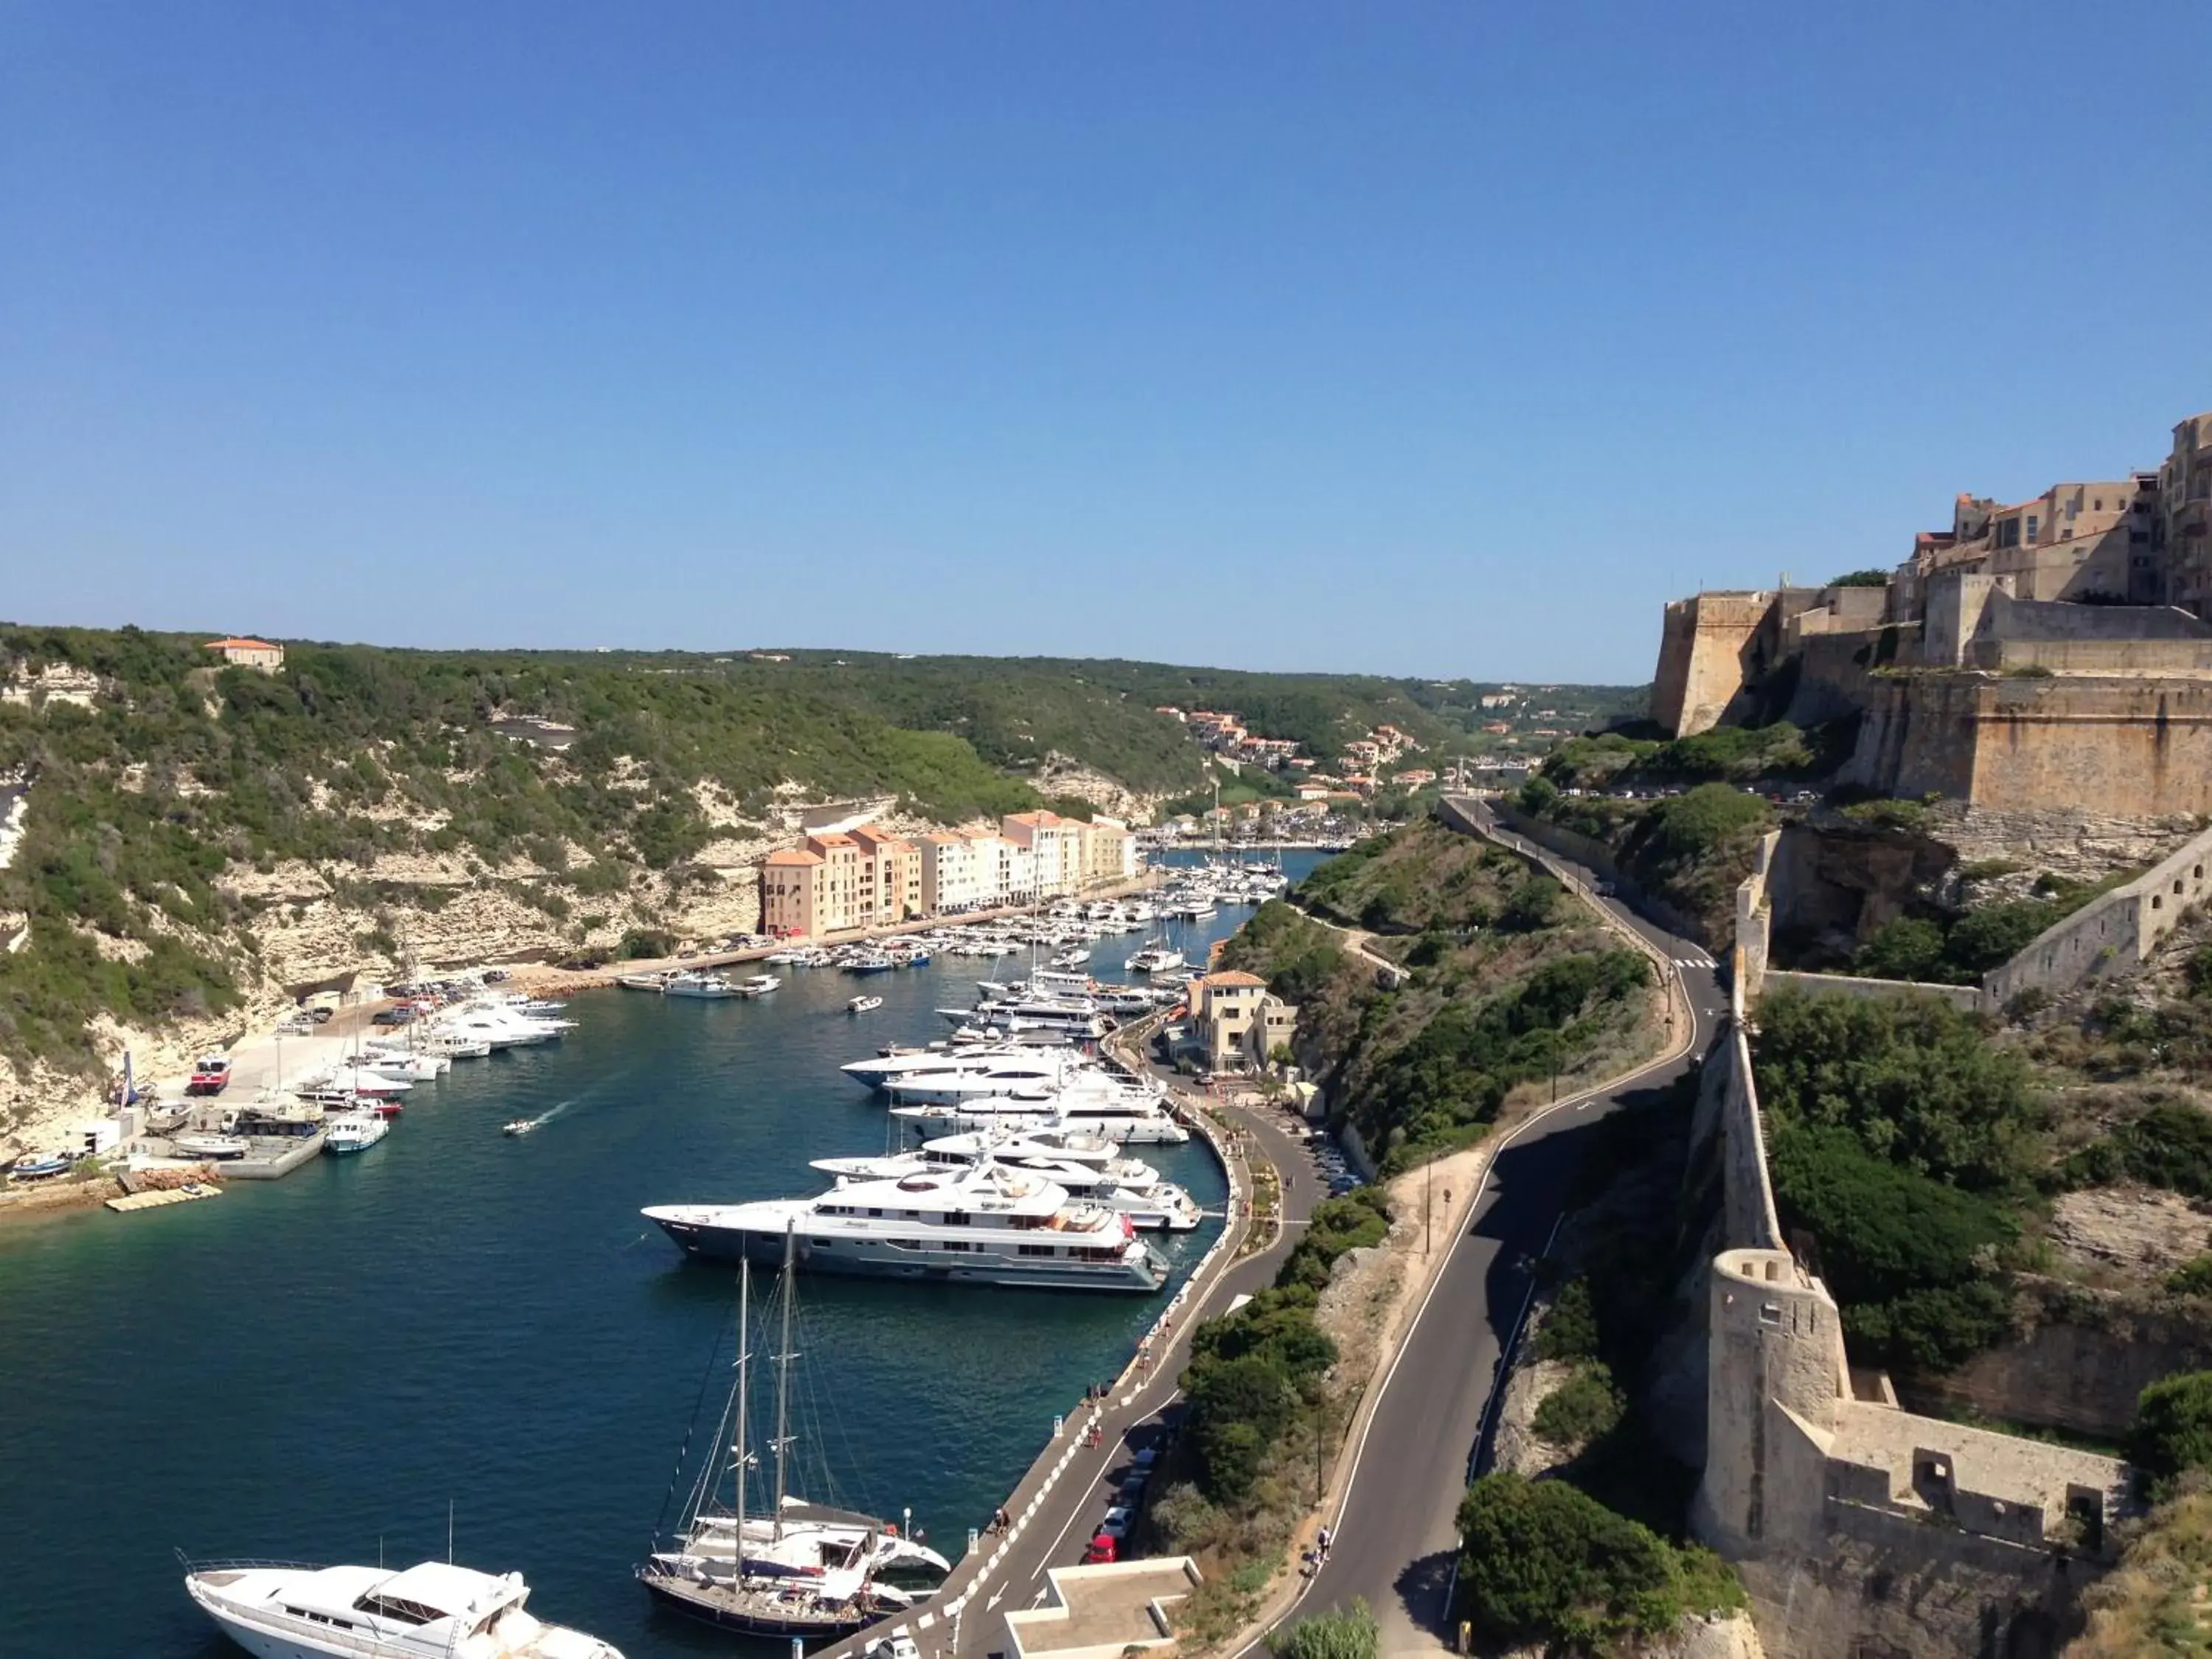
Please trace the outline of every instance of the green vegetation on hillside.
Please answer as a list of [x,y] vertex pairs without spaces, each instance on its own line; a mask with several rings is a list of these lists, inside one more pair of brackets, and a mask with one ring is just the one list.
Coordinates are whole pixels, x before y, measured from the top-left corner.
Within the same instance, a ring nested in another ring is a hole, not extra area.
[[2168,1375],[2142,1389],[2126,1446],[2127,1458],[2156,1498],[2170,1497],[2179,1477],[2188,1472],[2212,1470],[2212,1371]]
[[1531,1481],[1514,1474],[1498,1472],[1485,1475],[1470,1487],[1456,1513],[1462,1544],[1457,1577],[1458,1611],[1490,1642],[1503,1645],[1541,1644],[1555,1651],[1586,1655],[1617,1654],[1664,1632],[1685,1614],[1709,1614],[1744,1607],[1743,1591],[1726,1565],[1705,1549],[1676,1546],[1641,1523],[1617,1513],[1564,1481]]
[[1934,998],[1873,1000],[1779,992],[1760,1000],[1753,1048],[1762,1105],[1769,1125],[1770,1166],[1785,1227],[1806,1229],[1818,1243],[1820,1270],[1842,1305],[1847,1336],[1860,1360],[1923,1371],[1946,1369],[2000,1339],[2008,1328],[2011,1253],[2050,1158],[2042,1109],[2020,1056],[1992,1046],[1978,1022]]
[[1480,1139],[1516,1085],[1601,1069],[1644,1037],[1649,965],[1510,853],[1429,819],[1388,832],[1318,867],[1297,892],[1299,903],[1387,936],[1407,971],[1395,988],[1378,986],[1373,969],[1340,949],[1334,934],[1280,900],[1267,906],[1228,945],[1224,964],[1260,973],[1278,993],[1301,1005],[1300,1050],[1327,1090],[1334,1118],[1353,1127],[1389,1171]]
[[1622,872],[1650,897],[1671,907],[1702,933],[1708,945],[1719,949],[1733,926],[1735,890],[1751,870],[1759,839],[1776,821],[1768,801],[1723,781],[1705,782],[1656,800],[1632,800],[1597,795],[1568,796],[1547,773],[1530,779],[1514,802],[1522,811],[1605,843]]

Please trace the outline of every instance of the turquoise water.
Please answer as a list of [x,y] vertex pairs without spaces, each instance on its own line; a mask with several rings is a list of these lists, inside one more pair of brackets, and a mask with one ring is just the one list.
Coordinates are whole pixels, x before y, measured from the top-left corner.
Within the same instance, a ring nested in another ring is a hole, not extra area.
[[[173,1553],[374,1562],[443,1556],[450,1501],[459,1559],[531,1579],[534,1609],[643,1656],[729,1650],[734,1641],[654,1609],[629,1575],[647,1548],[696,1404],[725,1398],[732,1273],[689,1263],[636,1212],[648,1202],[750,1198],[819,1189],[808,1158],[884,1147],[883,1107],[835,1070],[885,1041],[939,1037],[950,1028],[933,1010],[967,1000],[988,961],[945,957],[925,969],[868,978],[799,969],[763,1002],[697,1003],[611,990],[576,998],[565,1042],[465,1063],[414,1091],[393,1134],[358,1158],[319,1160],[282,1182],[235,1185],[218,1200],[119,1218],[100,1211],[0,1229],[0,1647],[9,1659],[106,1653],[210,1658],[229,1650],[182,1594]],[[793,1407],[804,1493],[894,1516],[904,1506],[950,1555],[990,1513],[1048,1437],[1052,1416],[1123,1364],[1158,1300],[805,1279],[801,1280]],[[1138,1149],[1215,1210],[1224,1192],[1209,1157],[1197,1146]],[[1150,1238],[1187,1272],[1218,1226]],[[1231,931],[1249,911],[1234,908],[1190,931],[1190,946]],[[1133,936],[1103,940],[1094,959],[1116,976]],[[548,1113],[544,1128],[520,1140],[501,1135],[505,1120]],[[886,1006],[855,1019],[842,1010],[861,983]]]

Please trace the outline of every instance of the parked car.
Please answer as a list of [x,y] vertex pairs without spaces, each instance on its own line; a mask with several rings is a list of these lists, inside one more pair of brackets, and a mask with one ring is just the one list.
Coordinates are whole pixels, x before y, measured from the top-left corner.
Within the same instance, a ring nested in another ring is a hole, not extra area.
[[325,1006],[315,1006],[303,1011],[309,1020],[318,1026],[327,1023],[333,1016],[335,1010]]
[[227,1057],[207,1056],[198,1061],[186,1085],[186,1092],[191,1095],[209,1096],[220,1094],[230,1081],[231,1062]]
[[416,1011],[410,1006],[403,1005],[377,1011],[371,1018],[371,1024],[375,1026],[393,1027],[412,1023],[417,1017]]
[[1117,1504],[1109,1509],[1099,1528],[1099,1534],[1118,1541],[1125,1539],[1134,1514],[1128,1505]]
[[902,1634],[895,1634],[877,1639],[865,1650],[866,1659],[920,1659],[918,1646],[909,1637]]
[[596,970],[604,965],[600,958],[589,957],[576,957],[556,964],[562,971],[585,972]]
[[1114,1536],[1102,1531],[1091,1538],[1084,1559],[1085,1565],[1110,1564],[1118,1560],[1118,1542]]

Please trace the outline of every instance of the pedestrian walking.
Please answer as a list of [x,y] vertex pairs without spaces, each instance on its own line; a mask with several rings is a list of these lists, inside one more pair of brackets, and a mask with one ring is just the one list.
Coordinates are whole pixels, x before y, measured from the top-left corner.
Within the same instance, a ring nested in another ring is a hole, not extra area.
[[1317,1540],[1321,1561],[1325,1564],[1329,1558],[1334,1540],[1331,1529],[1325,1525],[1320,1528]]

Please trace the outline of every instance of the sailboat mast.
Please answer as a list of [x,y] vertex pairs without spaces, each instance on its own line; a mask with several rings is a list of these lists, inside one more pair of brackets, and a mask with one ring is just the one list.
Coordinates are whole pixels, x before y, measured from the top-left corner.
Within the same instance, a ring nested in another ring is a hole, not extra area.
[[788,1441],[787,1407],[788,1370],[791,1359],[792,1276],[795,1249],[795,1222],[787,1222],[781,1291],[781,1329],[778,1362],[775,1454],[775,1505],[773,1536],[781,1542],[786,1486],[786,1462]]
[[750,1259],[740,1256],[740,1308],[738,1326],[738,1386],[735,1417],[736,1501],[733,1534],[733,1564],[734,1583],[743,1588],[743,1531],[745,1512],[749,1433],[747,1420],[748,1387]]

